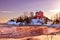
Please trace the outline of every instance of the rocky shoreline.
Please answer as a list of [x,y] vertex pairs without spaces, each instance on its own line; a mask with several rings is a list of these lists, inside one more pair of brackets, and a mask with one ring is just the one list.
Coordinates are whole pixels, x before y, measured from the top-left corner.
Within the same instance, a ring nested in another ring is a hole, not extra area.
[[39,26],[41,27],[36,26],[38,27],[32,26],[21,27],[23,26],[19,27],[16,27],[14,26],[12,27],[0,27],[0,38],[20,38],[32,36],[45,35],[53,35],[60,34],[60,28],[49,28],[45,26]]

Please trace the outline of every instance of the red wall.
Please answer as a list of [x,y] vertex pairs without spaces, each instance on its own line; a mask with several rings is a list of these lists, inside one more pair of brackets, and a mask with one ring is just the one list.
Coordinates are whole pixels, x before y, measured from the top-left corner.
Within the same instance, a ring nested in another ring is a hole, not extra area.
[[36,12],[35,16],[37,17],[35,18],[43,18],[44,17],[44,13],[41,11],[37,12]]

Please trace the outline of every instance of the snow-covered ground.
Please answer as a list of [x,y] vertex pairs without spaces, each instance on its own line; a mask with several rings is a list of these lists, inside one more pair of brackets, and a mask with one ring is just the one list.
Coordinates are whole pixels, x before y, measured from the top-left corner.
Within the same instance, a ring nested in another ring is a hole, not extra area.
[[51,26],[55,27],[60,28],[60,24],[52,24]]
[[[39,19],[38,18],[36,19],[32,19],[29,25],[42,25],[44,21],[44,19],[43,18]],[[25,22],[21,23],[21,22],[12,21],[8,21],[7,24],[12,25],[22,25],[20,24],[25,25]]]
[[43,24],[50,27],[60,28],[60,24]]

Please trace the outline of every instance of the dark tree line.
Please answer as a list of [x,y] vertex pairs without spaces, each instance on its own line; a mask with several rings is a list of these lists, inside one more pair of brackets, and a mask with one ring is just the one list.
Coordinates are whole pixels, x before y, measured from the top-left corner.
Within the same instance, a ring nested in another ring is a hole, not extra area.
[[26,25],[30,23],[32,18],[34,17],[33,12],[30,12],[30,16],[28,18],[28,14],[27,16],[28,12],[24,12],[24,18],[20,16],[21,17],[17,18],[17,22],[25,22]]
[[30,23],[32,18],[27,16],[27,17],[23,19],[24,18],[20,17],[17,19],[17,22],[25,22],[26,25]]

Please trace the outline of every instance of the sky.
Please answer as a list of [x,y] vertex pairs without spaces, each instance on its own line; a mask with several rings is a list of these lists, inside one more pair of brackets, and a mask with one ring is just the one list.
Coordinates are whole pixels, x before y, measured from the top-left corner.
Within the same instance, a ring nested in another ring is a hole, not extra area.
[[48,18],[52,18],[50,17],[55,14],[55,13],[60,11],[60,0],[0,0],[0,22],[5,22],[13,18],[20,17],[18,16],[23,15],[24,12],[29,12],[33,11],[34,12],[42,10],[44,13],[44,15],[48,17]]

